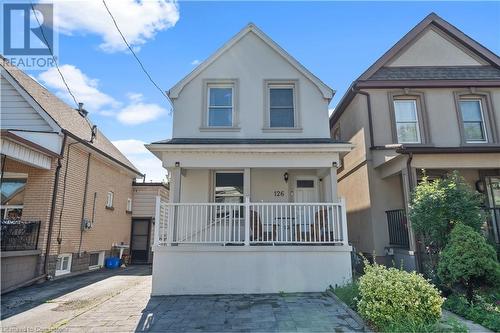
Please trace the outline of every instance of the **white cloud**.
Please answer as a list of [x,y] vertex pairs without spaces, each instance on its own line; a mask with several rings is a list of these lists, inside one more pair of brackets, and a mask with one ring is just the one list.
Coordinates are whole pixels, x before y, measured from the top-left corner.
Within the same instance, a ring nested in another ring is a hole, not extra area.
[[135,125],[145,123],[156,119],[163,114],[166,113],[166,110],[156,104],[148,104],[140,102],[133,102],[133,103],[124,108],[118,113],[117,118],[121,123],[128,125]]
[[192,61],[191,64],[192,65],[198,65],[202,62],[200,60],[196,59]]
[[[129,43],[137,50],[149,40],[153,39],[158,32],[174,26],[179,19],[179,9],[176,1],[162,0],[106,0],[106,4],[115,18],[120,29]],[[103,51],[110,52],[123,51],[127,49],[104,6],[102,0],[87,0],[83,1],[65,0],[42,0],[42,2],[55,2],[54,11],[54,23],[59,32],[67,35],[80,34],[93,34],[98,35],[102,38],[102,42],[99,46]]]
[[[60,69],[73,94],[74,94],[78,102],[83,102],[86,110],[90,112],[98,112],[102,107],[113,108],[119,107],[120,103],[110,96],[98,90],[98,79],[92,79],[87,76],[79,69],[72,65],[61,65]],[[54,90],[57,95],[73,106],[74,102],[68,92],[56,68],[51,68],[37,76],[39,80],[46,86]]]
[[[90,112],[109,117],[115,117],[122,123],[128,125],[136,125],[152,121],[166,113],[166,110],[157,104],[147,103],[143,102],[143,95],[135,92],[130,92],[126,95],[129,100],[127,103],[120,102],[99,90],[99,80],[90,78],[79,69],[72,65],[61,65],[60,69],[73,94],[75,95],[77,102],[83,102],[86,110]],[[68,92],[59,74],[55,68],[50,69],[38,75],[38,80],[50,89],[54,91],[56,95],[63,99],[74,108],[74,102]]]
[[146,181],[160,181],[164,180],[167,172],[162,166],[162,162],[144,147],[145,142],[135,139],[127,139],[123,140],[117,140],[112,142],[141,172],[146,174]]

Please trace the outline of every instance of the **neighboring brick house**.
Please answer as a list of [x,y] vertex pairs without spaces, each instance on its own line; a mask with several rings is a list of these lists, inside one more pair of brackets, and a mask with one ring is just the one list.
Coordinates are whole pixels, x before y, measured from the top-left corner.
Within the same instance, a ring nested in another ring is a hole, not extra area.
[[2,58],[1,71],[1,96],[0,100],[1,122],[1,166],[2,270],[1,274],[2,291],[24,283],[102,267],[104,259],[117,245],[125,248],[130,244],[132,212],[133,180],[141,174],[134,166],[86,117],[86,111],[73,109],[52,94],[37,82]]
[[334,138],[351,142],[357,146],[344,159],[338,175],[340,196],[346,196],[349,234],[349,240],[357,250],[369,256],[375,254],[378,262],[402,264],[408,269],[422,268],[424,264],[418,255],[422,249],[412,230],[407,214],[412,190],[423,178],[422,168],[432,180],[456,169],[471,186],[484,194],[487,222],[484,229],[493,242],[500,243],[500,58],[490,51],[432,12],[410,31],[357,79],[340,101],[330,119],[331,134]]

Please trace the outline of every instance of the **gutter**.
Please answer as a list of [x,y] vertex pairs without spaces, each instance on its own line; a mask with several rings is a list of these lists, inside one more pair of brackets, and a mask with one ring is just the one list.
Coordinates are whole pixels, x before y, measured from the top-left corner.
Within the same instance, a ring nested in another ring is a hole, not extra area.
[[51,243],[52,237],[52,232],[54,221],[54,217],[56,204],[57,194],[59,184],[60,170],[62,166],[61,160],[62,160],[66,143],[67,137],[66,133],[64,133],[61,149],[58,159],[58,163],[56,168],[54,182],[54,186],[52,195],[48,229],[47,238],[46,248],[44,260],[44,276],[47,276],[48,272],[48,258],[50,250]]
[[137,175],[138,175],[142,177],[145,176],[137,170],[134,169],[113,157],[99,149],[85,140],[80,138],[79,137],[64,129],[61,130],[64,134],[81,143],[87,147],[92,149],[109,159],[130,171]]

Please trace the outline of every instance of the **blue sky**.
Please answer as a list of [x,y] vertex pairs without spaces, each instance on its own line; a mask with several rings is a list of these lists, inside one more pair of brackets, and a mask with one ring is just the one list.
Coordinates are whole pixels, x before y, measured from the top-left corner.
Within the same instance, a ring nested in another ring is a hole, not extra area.
[[[158,25],[152,29],[147,23],[128,16],[125,9],[110,1],[110,8],[117,16],[118,23],[138,48],[138,55],[162,89],[167,90],[194,68],[196,63],[205,59],[249,22],[253,22],[298,60],[337,92],[329,107],[334,108],[351,82],[425,16],[433,11],[494,52],[500,55],[500,2],[180,2],[166,11],[154,24]],[[62,31],[59,35],[59,59],[70,79],[68,80],[78,99],[85,101],[93,122],[141,168],[153,179],[157,179],[162,171],[152,157],[139,147],[141,143],[170,138],[172,124],[169,104],[161,94],[151,85],[130,54],[126,52],[111,25],[107,28],[92,25],[111,24],[104,14],[101,1],[91,4],[74,2],[62,9],[73,12],[61,16]],[[66,99],[54,73],[32,71],[32,75],[54,92]],[[92,17],[95,12],[108,22],[98,23],[75,19],[75,11]],[[155,8],[143,9],[139,15],[156,14],[160,16]],[[141,105],[148,112],[140,112]]]

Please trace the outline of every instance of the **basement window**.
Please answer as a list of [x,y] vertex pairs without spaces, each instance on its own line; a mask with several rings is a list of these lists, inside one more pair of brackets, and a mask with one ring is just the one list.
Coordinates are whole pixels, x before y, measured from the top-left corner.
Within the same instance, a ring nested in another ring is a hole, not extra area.
[[89,260],[89,270],[98,269],[104,266],[104,258],[105,254],[104,251],[102,251],[100,252],[90,253]]
[[66,254],[60,254],[57,259],[56,266],[55,276],[59,276],[67,274],[71,272],[72,253],[68,253]]

